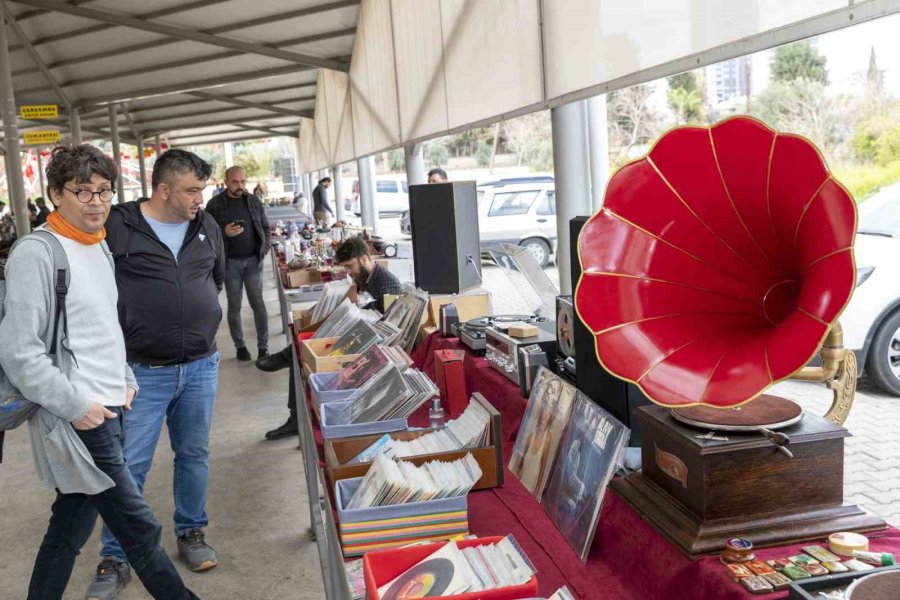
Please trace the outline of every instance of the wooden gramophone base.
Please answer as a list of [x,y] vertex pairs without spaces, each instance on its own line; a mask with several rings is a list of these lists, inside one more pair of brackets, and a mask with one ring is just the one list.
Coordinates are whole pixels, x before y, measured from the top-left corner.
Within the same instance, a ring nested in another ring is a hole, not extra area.
[[781,430],[789,439],[790,457],[759,432],[727,431],[715,438],[707,437],[699,430],[676,421],[665,407],[641,407],[636,412],[643,430],[641,471],[613,481],[610,486],[632,507],[686,554],[693,556],[720,551],[729,537],[745,537],[759,547],[820,539],[839,531],[868,531],[885,528],[884,521],[854,506],[845,506],[843,500],[843,466],[844,438],[850,435],[846,429],[816,415],[808,414],[799,422]]
[[849,505],[787,513],[779,515],[749,516],[745,519],[734,518],[702,522],[695,518],[673,498],[638,472],[613,481],[610,486],[620,497],[686,555],[693,559],[705,554],[717,553],[723,550],[727,539],[734,537],[750,539],[757,548],[762,547],[786,545],[802,541],[823,539],[836,531],[852,531],[863,532],[883,529],[886,523],[876,516],[867,513],[854,505]]

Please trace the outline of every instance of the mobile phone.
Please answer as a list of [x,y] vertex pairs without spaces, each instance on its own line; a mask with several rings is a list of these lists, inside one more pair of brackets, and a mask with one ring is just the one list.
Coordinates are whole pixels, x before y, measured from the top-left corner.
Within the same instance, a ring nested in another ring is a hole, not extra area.
[[237,219],[232,221],[232,224],[239,227],[243,227],[244,224],[244,220],[242,219]]

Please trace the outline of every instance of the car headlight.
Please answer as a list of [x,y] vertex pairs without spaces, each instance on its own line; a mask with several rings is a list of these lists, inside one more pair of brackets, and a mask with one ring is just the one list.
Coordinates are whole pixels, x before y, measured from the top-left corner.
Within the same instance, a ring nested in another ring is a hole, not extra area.
[[875,269],[875,267],[863,267],[861,268],[857,268],[856,275],[856,283],[855,287],[858,288],[871,276]]

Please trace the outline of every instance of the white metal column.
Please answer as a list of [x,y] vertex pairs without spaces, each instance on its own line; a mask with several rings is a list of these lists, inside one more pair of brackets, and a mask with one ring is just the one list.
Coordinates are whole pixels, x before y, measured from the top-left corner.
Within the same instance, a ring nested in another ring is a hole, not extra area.
[[224,142],[224,146],[225,164],[226,169],[234,166],[233,142]]
[[592,198],[592,212],[597,212],[602,205],[609,176],[609,152],[607,106],[607,98],[605,94],[593,97],[587,100],[588,131]]
[[412,185],[423,184],[427,182],[423,152],[424,144],[415,144],[404,147],[406,173],[408,185]]
[[161,139],[160,135],[156,135],[154,141],[155,146],[156,154],[155,160],[158,160],[162,153],[161,140]]
[[573,294],[573,283],[571,277],[571,260],[578,260],[570,253],[570,220],[576,216],[590,214],[591,210],[591,196],[587,126],[586,101],[581,100],[554,108],[551,112],[557,217],[557,237],[556,262],[559,271],[560,289],[561,294]]
[[293,192],[294,196],[303,191],[302,176],[302,169],[300,160],[301,154],[301,146],[299,138],[294,138],[294,143],[292,147],[292,157],[294,168],[294,187]]
[[311,177],[310,173],[305,173],[302,177],[303,181],[304,193],[308,200],[309,212],[310,216],[312,216],[313,210],[312,192],[313,188],[311,184]]
[[145,147],[143,138],[137,138],[137,149],[139,161],[139,165],[141,188],[141,193],[142,197],[148,197],[147,173],[146,166],[146,161],[144,153]]
[[378,225],[378,211],[375,188],[374,170],[375,172],[374,157],[370,156],[364,158],[358,159],[359,187],[360,195],[360,207],[362,219],[362,225],[365,227],[371,227],[373,235],[377,235],[379,230]]
[[45,177],[41,155],[41,150],[42,150],[39,146],[36,150],[36,155],[39,179],[40,186],[40,190],[38,196],[44,197],[48,201],[50,200],[44,195],[48,193],[47,192],[45,186]]
[[79,108],[70,108],[69,117],[70,132],[72,140],[72,143],[79,145],[83,142],[83,137],[81,125],[81,118]]
[[344,220],[344,202],[345,194],[343,182],[343,165],[337,164],[332,168],[333,176],[333,184],[335,204],[335,214],[337,220]]
[[117,104],[111,103],[108,109],[109,113],[110,129],[113,157],[118,170],[118,175],[116,184],[117,202],[122,204],[125,200],[124,191],[124,179],[122,171],[122,166],[119,135],[118,124]]
[[0,86],[2,94],[2,113],[7,184],[12,207],[15,213],[16,234],[20,237],[30,232],[30,223],[25,192],[19,143],[18,118],[16,108],[8,45],[8,34],[5,21],[5,5],[0,1]]

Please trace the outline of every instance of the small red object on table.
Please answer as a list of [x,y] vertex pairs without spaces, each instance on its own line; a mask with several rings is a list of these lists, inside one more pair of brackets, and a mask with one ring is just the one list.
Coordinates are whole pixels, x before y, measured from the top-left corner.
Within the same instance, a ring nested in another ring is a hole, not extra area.
[[455,417],[461,414],[468,405],[468,394],[466,388],[464,369],[464,363],[465,353],[457,350],[444,349],[435,351],[435,377],[442,401],[449,416]]

